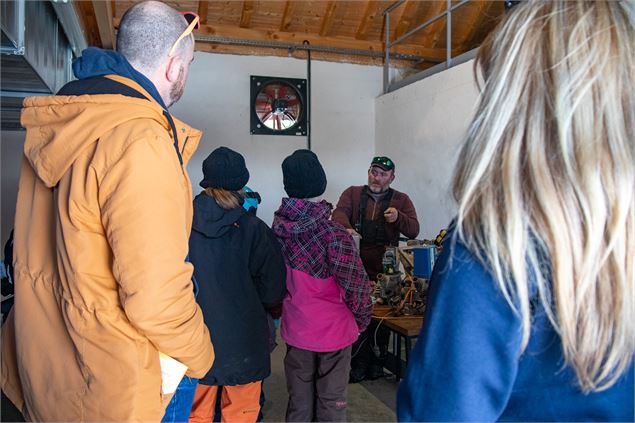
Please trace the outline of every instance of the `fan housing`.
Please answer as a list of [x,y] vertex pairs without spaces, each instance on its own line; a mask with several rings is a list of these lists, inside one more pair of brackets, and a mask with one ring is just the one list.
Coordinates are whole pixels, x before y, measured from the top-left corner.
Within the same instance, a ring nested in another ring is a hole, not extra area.
[[250,130],[251,134],[270,135],[286,135],[303,136],[307,135],[307,112],[306,108],[307,104],[307,83],[306,79],[259,76],[251,75],[251,121]]

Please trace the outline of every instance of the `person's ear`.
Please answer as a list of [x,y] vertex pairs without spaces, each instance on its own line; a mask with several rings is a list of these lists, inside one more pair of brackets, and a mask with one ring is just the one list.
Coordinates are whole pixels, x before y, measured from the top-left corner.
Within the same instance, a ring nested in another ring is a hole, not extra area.
[[182,60],[177,56],[173,56],[168,59],[168,62],[166,67],[165,76],[168,81],[172,83],[176,82],[178,79],[181,67],[182,67]]
[[392,183],[393,182],[395,178],[395,173],[393,169],[390,179],[390,183]]

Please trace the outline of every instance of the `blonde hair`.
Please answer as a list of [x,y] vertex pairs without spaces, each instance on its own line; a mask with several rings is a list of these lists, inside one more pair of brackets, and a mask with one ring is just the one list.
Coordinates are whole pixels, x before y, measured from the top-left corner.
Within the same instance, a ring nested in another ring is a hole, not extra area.
[[220,188],[209,187],[205,189],[205,193],[209,196],[213,198],[220,207],[226,210],[230,210],[236,208],[241,207],[243,203],[244,195],[244,190],[236,191],[230,191]]
[[484,83],[479,106],[461,151],[453,182],[453,191],[458,204],[457,236],[492,272],[506,300],[522,320],[522,351],[527,347],[531,325],[530,296],[536,291],[561,339],[564,357],[576,372],[578,383],[584,392],[604,390],[612,386],[629,367],[635,348],[635,38],[635,12],[633,2],[552,0],[519,4],[482,45],[475,64],[475,74],[481,69]]

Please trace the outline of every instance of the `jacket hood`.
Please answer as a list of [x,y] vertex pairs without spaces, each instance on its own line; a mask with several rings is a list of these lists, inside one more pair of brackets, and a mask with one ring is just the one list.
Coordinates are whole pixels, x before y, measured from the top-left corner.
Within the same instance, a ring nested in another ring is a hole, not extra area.
[[134,69],[134,68],[122,54],[112,50],[106,50],[93,47],[90,47],[82,51],[82,56],[77,59],[73,62],[73,71],[76,78],[80,79],[85,79],[98,76],[113,75],[118,75],[132,80],[139,84],[164,110],[168,110],[162,98],[154,85],[146,76]]
[[291,198],[283,198],[281,206],[274,214],[273,231],[280,238],[289,238],[293,234],[298,234],[304,232],[312,231],[316,229],[320,221],[328,220],[330,216],[332,208],[331,204],[324,200],[317,203],[303,199]]
[[96,142],[106,133],[119,125],[134,119],[145,118],[153,119],[165,125],[161,107],[155,103],[142,99],[129,98],[119,95],[103,95],[95,96],[84,95],[80,96],[61,96],[31,97],[24,100],[20,124],[26,129],[26,136],[24,150],[26,156],[39,178],[49,187],[55,186],[75,160],[87,147]]
[[226,234],[235,223],[245,214],[245,210],[241,207],[230,210],[226,210],[220,207],[213,198],[202,192],[195,197],[194,202],[194,211],[192,229],[204,235],[209,238],[219,238]]
[[[39,178],[49,187],[55,186],[80,154],[88,147],[96,142],[103,136],[117,126],[136,119],[153,119],[166,129],[166,134],[171,134],[170,125],[161,106],[152,100],[146,91],[132,80],[116,75],[109,75],[108,78],[129,86],[140,92],[147,98],[134,98],[116,94],[29,97],[24,100],[20,123],[26,130],[24,153]],[[198,146],[202,133],[186,125],[177,119],[173,119],[177,129],[182,158],[185,165]]]

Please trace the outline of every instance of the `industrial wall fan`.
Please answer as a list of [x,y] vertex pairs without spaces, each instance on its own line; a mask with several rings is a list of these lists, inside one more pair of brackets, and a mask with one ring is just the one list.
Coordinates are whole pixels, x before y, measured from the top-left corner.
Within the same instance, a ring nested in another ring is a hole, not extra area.
[[252,134],[273,135],[293,135],[302,136],[307,135],[307,81],[302,79],[256,76],[251,76],[251,121],[250,130]]

